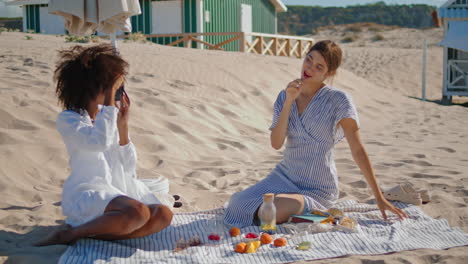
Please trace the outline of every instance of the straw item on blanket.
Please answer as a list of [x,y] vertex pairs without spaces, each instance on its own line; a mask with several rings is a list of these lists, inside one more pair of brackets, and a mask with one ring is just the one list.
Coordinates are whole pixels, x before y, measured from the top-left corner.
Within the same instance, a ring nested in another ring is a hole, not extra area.
[[385,198],[389,200],[398,201],[411,204],[418,205],[424,204],[430,202],[431,198],[428,190],[419,190],[415,189],[411,183],[403,183],[397,185],[393,187],[382,187],[383,191],[382,192]]
[[[291,234],[283,225],[278,225],[274,239],[283,237],[287,238],[287,245],[280,247],[275,247],[272,243],[260,246],[255,253],[243,254],[235,252],[235,246],[239,243],[244,241],[245,234],[259,232],[259,226],[250,226],[241,229],[241,235],[230,237],[228,228],[224,228],[224,236],[218,241],[209,240],[208,236],[212,231],[212,220],[217,216],[221,216],[224,212],[223,208],[208,211],[178,214],[174,215],[171,226],[158,233],[143,238],[117,241],[103,241],[88,239],[79,240],[75,245],[69,247],[61,257],[59,263],[118,263],[122,262],[149,263],[285,263],[296,261],[301,261],[353,255],[371,255],[425,248],[440,249],[468,245],[468,235],[458,228],[451,228],[445,219],[434,219],[428,216],[417,206],[396,202],[396,206],[403,209],[410,217],[402,221],[398,221],[396,216],[389,216],[392,221],[386,222],[381,217],[381,213],[375,205],[363,204],[348,200],[336,204],[336,208],[342,211],[344,216],[357,220],[359,225],[356,232],[332,231],[328,232]],[[175,252],[177,241],[182,239],[190,241],[194,237],[198,237],[197,246],[191,246],[179,251]]]

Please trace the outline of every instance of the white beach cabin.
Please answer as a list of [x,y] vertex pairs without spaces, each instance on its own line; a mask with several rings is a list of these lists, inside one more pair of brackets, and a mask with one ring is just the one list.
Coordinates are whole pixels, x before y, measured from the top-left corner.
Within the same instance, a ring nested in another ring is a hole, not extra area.
[[442,101],[443,104],[450,104],[452,100],[452,96],[468,96],[468,0],[449,0],[438,9],[439,18],[440,16],[444,30],[444,39],[439,44],[444,46],[443,86]]

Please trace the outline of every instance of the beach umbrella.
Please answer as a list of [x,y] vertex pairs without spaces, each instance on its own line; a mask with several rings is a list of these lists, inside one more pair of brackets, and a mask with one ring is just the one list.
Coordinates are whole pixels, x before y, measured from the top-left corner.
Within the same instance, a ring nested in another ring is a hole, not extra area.
[[[140,5],[138,0],[49,0],[48,8],[48,12],[52,14],[63,16],[65,20],[65,27],[71,35],[88,35],[92,34],[96,31],[110,35],[111,42],[113,47],[117,49],[116,35],[116,31],[131,32],[131,26],[130,17],[141,13]],[[121,98],[124,91],[124,84],[118,90],[116,96],[116,100]]]
[[116,48],[116,43],[115,36],[117,31],[131,32],[131,26],[130,17],[141,13],[140,5],[138,0],[50,0],[48,6],[49,13],[57,15],[63,16],[65,20],[65,27],[71,35],[88,35],[92,34],[96,31],[110,35],[112,41],[112,45]]

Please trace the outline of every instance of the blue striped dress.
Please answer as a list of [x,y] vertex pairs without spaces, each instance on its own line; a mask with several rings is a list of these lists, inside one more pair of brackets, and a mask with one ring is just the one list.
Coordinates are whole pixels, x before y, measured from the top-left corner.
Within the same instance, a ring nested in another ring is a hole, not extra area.
[[[295,101],[291,108],[288,125],[287,138],[283,159],[265,179],[246,189],[233,195],[230,199],[225,212],[224,220],[227,225],[241,227],[253,225],[256,212],[263,200],[263,193],[292,193],[305,195],[305,210],[309,211],[315,209],[323,210],[329,208],[335,203],[339,196],[337,172],[334,160],[334,145],[345,137],[342,128],[336,126],[342,118],[352,118],[359,124],[357,112],[350,96],[346,93],[329,86],[325,86],[319,90],[300,115]],[[276,126],[286,98],[286,93],[283,89],[279,94],[274,105],[273,121],[270,130]]]

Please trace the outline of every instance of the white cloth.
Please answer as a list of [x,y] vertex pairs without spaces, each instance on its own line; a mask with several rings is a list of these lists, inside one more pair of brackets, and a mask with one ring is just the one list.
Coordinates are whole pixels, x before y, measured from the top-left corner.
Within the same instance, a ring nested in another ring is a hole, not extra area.
[[65,23],[65,27],[71,35],[89,35],[95,32],[98,26],[98,11],[97,4],[96,0],[50,0],[48,6],[48,12],[52,14],[57,15],[64,17]]
[[48,6],[48,12],[55,15],[63,16],[65,20],[65,28],[73,35],[89,35],[95,32],[96,30],[105,34],[112,34],[119,30],[125,32],[131,32],[131,23],[129,18],[132,16],[141,14],[141,11],[139,1],[135,0],[50,0]]
[[132,16],[141,14],[141,10],[140,8],[139,1],[133,0],[99,0],[99,25],[97,29],[99,31],[106,34],[111,34],[119,30],[126,32],[131,32],[132,30],[131,23],[129,18]]
[[131,142],[124,146],[119,146],[119,136],[117,126],[118,108],[111,106],[101,106],[93,125],[88,113],[84,111],[80,114],[73,111],[63,111],[57,118],[56,126],[62,137],[67,148],[70,157],[69,164],[72,172],[63,185],[62,202],[63,214],[67,217],[66,222],[73,226],[81,225],[103,214],[106,207],[113,198],[124,195],[146,204],[160,204],[159,200],[154,196],[145,184],[136,178],[136,162],[137,158],[135,148]]

